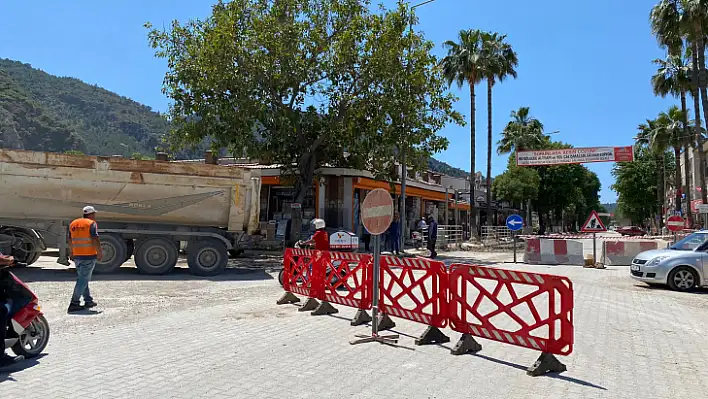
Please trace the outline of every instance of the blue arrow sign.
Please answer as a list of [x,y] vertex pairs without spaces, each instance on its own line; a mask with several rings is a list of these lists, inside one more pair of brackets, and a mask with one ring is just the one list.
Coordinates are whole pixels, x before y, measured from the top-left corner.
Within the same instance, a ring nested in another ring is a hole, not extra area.
[[516,214],[511,214],[506,220],[506,226],[512,231],[518,231],[522,229],[523,227],[523,219],[520,215]]

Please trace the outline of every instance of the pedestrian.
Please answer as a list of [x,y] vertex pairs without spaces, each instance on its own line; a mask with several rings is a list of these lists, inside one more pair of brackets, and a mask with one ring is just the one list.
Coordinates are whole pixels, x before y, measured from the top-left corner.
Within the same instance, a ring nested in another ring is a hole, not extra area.
[[[70,259],[74,261],[77,273],[77,278],[70,304],[68,310],[68,314],[97,306],[90,293],[89,285],[96,262],[102,259],[102,253],[97,224],[95,220],[96,214],[94,207],[90,206],[83,207],[83,217],[76,219],[70,224],[69,231],[69,249]],[[83,295],[84,305],[80,305],[80,300]]]
[[365,252],[370,252],[370,249],[371,235],[366,228],[363,228],[363,240],[365,248]]
[[428,235],[427,240],[428,248],[431,253],[429,258],[434,259],[437,257],[436,246],[438,225],[432,215],[428,215]]
[[400,255],[400,225],[401,227],[400,220],[400,215],[395,212],[393,220],[389,227],[388,232],[389,244],[391,252],[397,254],[395,255]]

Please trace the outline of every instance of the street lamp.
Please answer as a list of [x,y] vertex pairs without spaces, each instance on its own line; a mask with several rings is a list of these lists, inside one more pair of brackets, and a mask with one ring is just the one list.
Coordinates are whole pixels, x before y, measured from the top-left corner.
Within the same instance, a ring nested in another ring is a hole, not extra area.
[[[401,199],[399,215],[400,215],[400,246],[401,250],[404,250],[406,225],[407,218],[406,209],[406,186],[407,174],[406,157],[407,143],[404,143],[403,150],[401,154]],[[424,5],[434,2],[435,0],[427,0],[411,6],[410,10],[411,12],[409,26],[409,31],[412,38],[413,33],[413,10]],[[407,74],[410,74],[410,69],[411,63],[410,54],[412,50],[412,41],[409,48],[408,58]]]

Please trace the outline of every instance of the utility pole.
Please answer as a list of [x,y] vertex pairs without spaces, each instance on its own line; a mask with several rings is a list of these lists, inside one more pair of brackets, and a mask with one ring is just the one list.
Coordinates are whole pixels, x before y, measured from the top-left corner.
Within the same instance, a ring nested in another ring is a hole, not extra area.
[[[400,241],[400,249],[404,252],[406,226],[407,222],[406,203],[406,187],[407,175],[406,154],[409,144],[404,142],[401,151],[401,172],[400,176],[401,182],[400,209],[399,213],[400,217]],[[413,10],[421,6],[434,2],[435,0],[427,0],[415,5],[411,6],[410,11],[411,13],[409,19],[409,33],[412,40],[414,19]],[[409,48],[408,56],[407,75],[410,75],[412,45],[412,41],[411,42]],[[405,125],[403,127],[405,130]]]

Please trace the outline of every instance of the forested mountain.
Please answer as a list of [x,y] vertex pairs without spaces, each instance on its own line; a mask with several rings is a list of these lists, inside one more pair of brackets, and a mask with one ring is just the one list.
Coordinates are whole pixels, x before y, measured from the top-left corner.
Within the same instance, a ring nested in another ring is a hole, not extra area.
[[[93,155],[116,155],[131,156],[136,153],[152,156],[169,129],[168,122],[158,113],[139,103],[94,85],[89,85],[75,78],[54,76],[20,62],[0,58],[0,147],[41,151],[63,152],[74,150]],[[466,172],[431,158],[428,168],[439,173],[457,177],[467,177]],[[191,153],[185,152],[181,158],[191,155],[199,157],[201,151]]]
[[161,143],[161,137],[167,132],[168,124],[161,116],[146,106],[96,86],[90,85],[73,78],[52,76],[27,64],[0,58],[0,146],[7,148],[55,151],[77,150],[89,154],[112,155],[118,154],[128,156],[134,153],[153,154],[155,147]]

